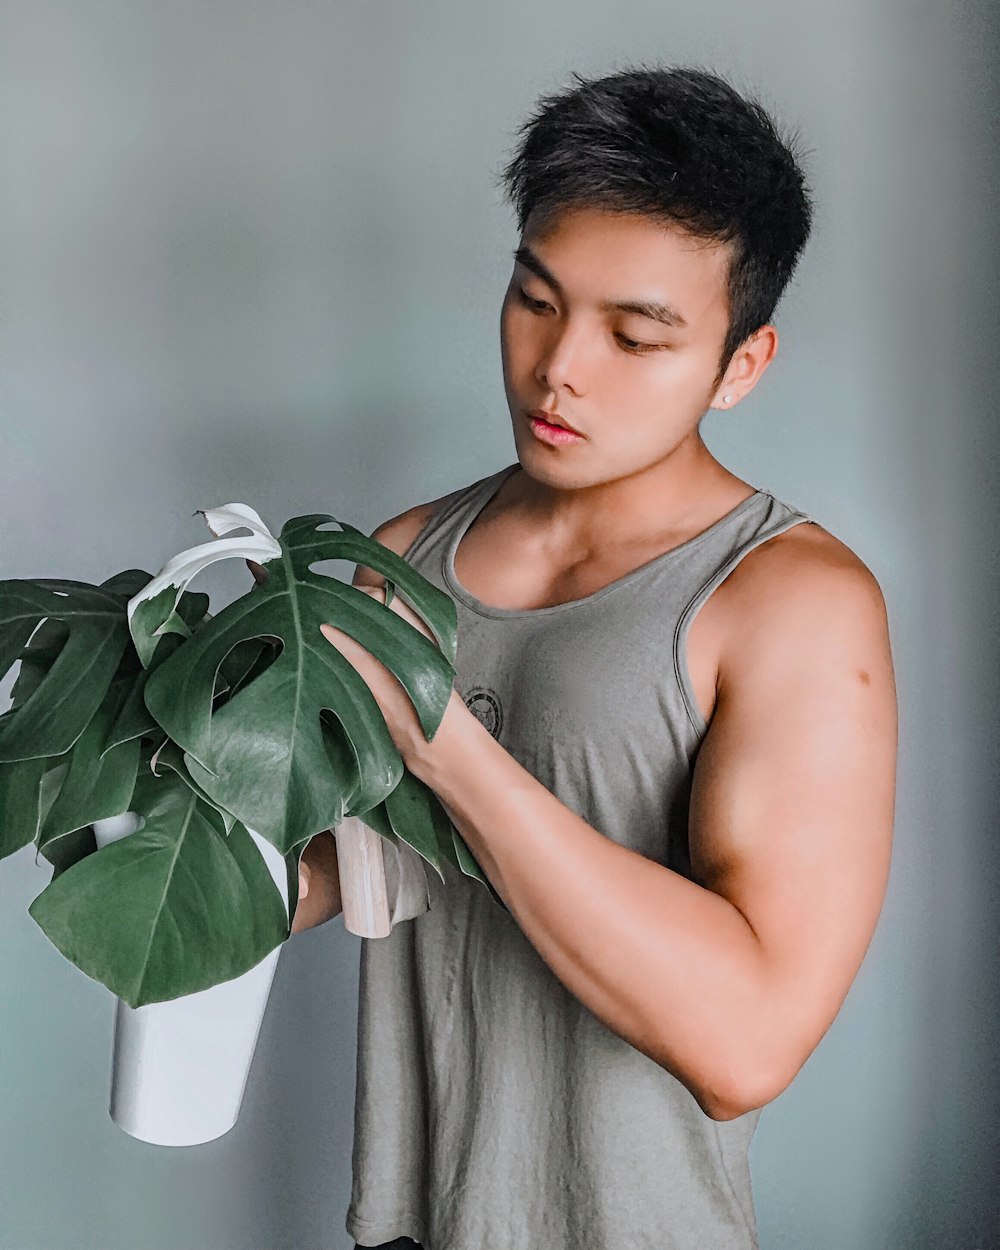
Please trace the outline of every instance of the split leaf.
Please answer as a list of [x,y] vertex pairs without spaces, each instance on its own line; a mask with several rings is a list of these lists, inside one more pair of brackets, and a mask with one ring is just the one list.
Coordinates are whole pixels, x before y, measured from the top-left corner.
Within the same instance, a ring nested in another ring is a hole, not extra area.
[[[166,591],[178,596],[191,578],[214,560],[234,555],[268,563],[268,578],[206,622],[150,675],[145,688],[146,705],[167,734],[183,748],[189,775],[213,800],[286,854],[297,843],[383,801],[398,783],[405,769],[374,697],[354,667],[319,631],[326,622],[355,638],[394,673],[410,697],[428,740],[436,734],[453,688],[457,622],[454,602],[387,547],[325,513],[291,519],[282,529],[275,556],[262,551],[269,536],[257,514],[240,504],[204,512],[214,533],[249,524],[244,515],[251,512],[257,548],[250,552],[248,539],[209,543],[175,558],[128,606],[139,654],[144,636],[152,638],[173,609]],[[313,568],[326,561],[350,561],[380,570],[426,622],[440,646],[372,596]],[[222,706],[213,706],[212,693],[227,657],[255,639],[268,645],[246,678]]]
[[[144,570],[124,570],[97,586],[69,580],[11,580],[0,582],[0,679],[19,660],[21,667],[11,692],[12,706],[0,716],[0,763],[61,755],[74,745],[103,702],[115,677],[140,671],[132,648],[126,615],[128,602],[151,578]],[[187,595],[177,606],[178,617],[192,624],[204,616],[208,601],[205,595]],[[145,721],[142,727],[131,725],[113,741],[106,743],[107,749],[149,728]]]

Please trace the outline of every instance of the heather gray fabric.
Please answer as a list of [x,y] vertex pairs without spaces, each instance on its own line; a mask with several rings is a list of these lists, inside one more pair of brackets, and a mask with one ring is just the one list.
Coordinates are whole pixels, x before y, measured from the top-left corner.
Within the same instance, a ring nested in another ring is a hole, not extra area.
[[[428,869],[429,910],[397,925],[386,939],[361,939],[353,1190],[345,1226],[359,1244],[372,1246],[406,1234],[430,1250],[747,1250],[758,1245],[747,1152],[760,1111],[723,1123],[706,1117],[685,1085],[607,1028],[551,972],[511,916],[498,908],[481,884],[447,867],[445,883]],[[453,555],[464,532],[518,463],[474,483],[439,511],[406,552],[407,561],[456,599],[458,615],[457,686],[468,706],[512,755],[564,803],[607,836],[689,877],[687,818],[692,764],[706,727],[696,705],[683,657],[686,631],[697,609],[749,550],[809,517],[760,489],[703,533],[581,600],[529,611],[490,608],[456,582]]]

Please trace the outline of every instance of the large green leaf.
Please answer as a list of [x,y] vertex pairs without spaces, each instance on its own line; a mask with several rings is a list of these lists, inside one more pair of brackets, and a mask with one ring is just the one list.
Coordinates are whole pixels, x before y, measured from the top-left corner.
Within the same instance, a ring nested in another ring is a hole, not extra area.
[[43,775],[50,764],[49,758],[39,758],[0,764],[0,860],[35,840],[40,818],[41,783]]
[[[97,848],[91,830],[82,828],[105,813],[108,802],[113,807],[122,788],[121,765],[125,770],[123,808],[127,804],[135,774],[135,766],[118,758],[98,773],[92,754],[116,702],[122,697],[121,669],[118,670],[97,712],[69,750],[58,756],[26,758],[0,764],[0,859],[38,838],[71,772],[72,784],[59,804],[42,852],[58,872]],[[20,670],[11,692],[13,711],[22,706],[35,691],[65,645],[70,630],[64,622],[50,618],[38,627],[28,647],[22,650]],[[80,796],[84,805],[77,815],[72,795]]]
[[11,709],[16,709],[23,705],[37,688],[65,645],[69,635],[69,626],[63,621],[56,619],[48,619],[38,626],[29,643],[21,652],[19,672],[11,690]]
[[133,679],[127,671],[114,678],[100,706],[66,756],[70,767],[38,830],[37,838],[40,851],[48,858],[54,841],[98,820],[128,811],[139,764],[141,740],[132,739],[105,751],[108,736]]
[[127,647],[114,680],[123,680],[125,687],[124,695],[113,724],[108,733],[102,752],[107,752],[124,743],[143,737],[163,737],[163,733],[145,704],[144,689],[150,673],[181,644],[183,638],[176,632],[164,636],[148,669],[143,667],[133,646]]
[[[141,735],[164,737],[140,698],[142,687],[149,671],[143,668],[133,647],[128,645],[99,708],[71,747],[61,755],[21,759],[0,764],[0,859],[36,840],[39,852],[53,866],[55,876],[98,849],[91,823],[127,810],[136,775]],[[20,670],[11,691],[11,712],[23,705],[39,685],[69,638],[69,626],[54,618],[42,622],[21,654]],[[149,580],[150,574],[137,570],[116,575],[102,587],[129,596]],[[181,604],[183,615],[193,620],[204,616],[208,596],[187,594]],[[173,635],[157,648],[155,664],[183,640]],[[120,610],[124,619],[126,602],[123,598]],[[114,721],[115,728],[107,733],[108,721]],[[225,814],[230,826],[235,818]],[[132,719],[122,718],[131,709]]]
[[[0,859],[35,841],[39,829],[69,769],[70,751],[62,756],[38,757],[0,763]],[[37,629],[29,645],[21,652],[19,673],[11,691],[11,709],[19,708],[35,690],[64,645],[68,634],[68,627],[61,621],[47,620]]]
[[[158,775],[163,768],[171,769],[207,804],[215,807],[223,824],[224,831],[228,836],[236,822],[236,818],[204,792],[192,778],[185,763],[184,753],[173,741],[165,740],[145,763]],[[288,917],[290,927],[298,904],[299,878],[299,864],[310,838],[306,837],[286,852],[286,888],[289,910]]]
[[[103,749],[105,753],[124,743],[139,737],[162,739],[164,734],[145,704],[145,686],[150,674],[190,636],[191,629],[200,621],[210,619],[207,611],[208,595],[186,592],[182,597],[174,614],[189,632],[185,633],[177,626],[162,637],[149,661],[148,667],[144,667],[133,645],[127,648],[116,676],[128,674],[127,693]],[[221,671],[218,686],[224,692],[233,689]],[[236,667],[232,679],[237,681],[242,670]]]
[[[36,839],[39,826],[69,767],[68,757],[45,756],[0,763],[0,860]],[[68,629],[61,621],[45,621],[37,630],[29,646],[22,651],[20,669],[11,691],[11,710],[21,706],[37,687],[66,641]],[[42,786],[47,776],[49,785]]]
[[[69,771],[72,751],[61,757],[39,758],[0,764],[0,859],[35,841]],[[98,848],[92,829],[89,824],[53,839],[41,850],[36,848],[35,863],[37,867],[39,854],[43,855],[53,867],[55,876]]]
[[[250,540],[223,540],[178,556],[128,605],[138,650],[157,632],[157,619],[172,610],[166,589],[176,596],[213,559],[234,556],[258,560],[267,567],[268,578],[205,623],[149,676],[145,690],[146,705],[171,739],[183,746],[188,772],[207,795],[286,854],[297,843],[377,804],[393,791],[403,774],[403,765],[375,699],[353,666],[323,637],[319,626],[328,622],[357,640],[393,672],[409,695],[428,740],[435,735],[453,688],[457,614],[452,600],[388,548],[332,516],[319,514],[294,518],[283,527],[275,555],[248,553]],[[371,595],[313,569],[325,561],[351,561],[381,571],[425,621],[441,647]],[[221,706],[212,706],[217,676],[228,655],[251,640],[264,640],[271,648],[252,676]],[[249,525],[244,504],[205,511],[213,534]],[[269,535],[257,517],[255,536],[262,544]]]
[[399,840],[405,842],[435,868],[440,878],[446,880],[440,866],[444,859],[484,885],[493,899],[505,910],[510,910],[477,862],[432,789],[407,770],[398,784],[383,802],[362,815],[364,823],[392,841]]
[[[8,671],[37,627],[44,621],[65,626],[65,640],[25,700],[0,718],[0,762],[62,754],[72,746],[96,711],[106,693],[130,638],[121,596],[87,583],[55,580],[21,581],[0,582],[0,675]],[[56,631],[53,625],[45,637],[50,640]]]
[[184,761],[184,753],[177,744],[166,739],[151,757],[150,766],[153,772],[160,775],[163,768],[171,769],[175,773],[193,790],[196,795],[206,803],[216,808],[223,823],[224,832],[229,835],[237,819],[227,810],[214,801],[197,783],[191,776]]
[[[141,690],[149,671],[140,662],[127,630],[126,604],[152,577],[143,570],[124,570],[95,587],[80,583],[0,582],[4,603],[0,637],[10,640],[33,628],[29,644],[13,657],[21,662],[11,693],[11,708],[0,718],[7,759],[0,763],[0,859],[34,840],[58,874],[97,848],[89,824],[126,810],[136,775],[140,736],[163,736],[142,700]],[[105,644],[89,681],[75,682],[65,656],[81,658],[81,641],[102,638]],[[178,614],[188,628],[206,615],[208,596],[187,593],[178,604]],[[163,639],[150,663],[155,667],[183,639],[175,634]],[[116,668],[107,679],[111,655],[117,654]],[[52,755],[33,754],[43,746],[51,746]],[[51,614],[41,617],[43,605]]]
[[60,874],[34,900],[27,911],[66,959],[134,1007],[181,997],[230,980],[255,966],[289,935],[285,907],[267,865],[246,829],[237,823],[227,838],[220,816],[169,768],[159,777],[144,768],[137,778],[131,807],[145,818],[141,828],[87,856]]
[[[126,616],[128,603],[152,577],[143,570],[124,570],[97,586],[71,580],[11,580],[0,582],[0,678],[20,659],[22,666],[12,689],[12,707],[0,717],[0,763],[61,755],[72,747],[97,711],[117,675],[123,675],[122,666],[135,675],[141,671],[133,650]],[[189,634],[191,625],[204,616],[208,601],[205,595],[186,595],[177,605],[176,614]],[[109,747],[127,739],[120,735]],[[126,736],[138,736],[130,727]]]

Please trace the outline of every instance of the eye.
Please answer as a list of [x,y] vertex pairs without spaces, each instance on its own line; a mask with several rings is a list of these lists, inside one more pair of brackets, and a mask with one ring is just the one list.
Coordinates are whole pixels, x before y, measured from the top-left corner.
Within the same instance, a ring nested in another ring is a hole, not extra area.
[[616,337],[622,345],[624,350],[628,351],[634,354],[643,354],[665,348],[667,344],[645,344],[632,340],[621,334],[616,334]]
[[[631,354],[639,355],[667,348],[668,344],[647,344],[632,340],[617,332],[616,337],[623,349]],[[528,295],[522,287],[516,287],[516,294],[519,301],[535,313],[540,313],[551,307],[546,301],[534,299]]]
[[525,292],[523,288],[517,287],[517,295],[521,303],[534,311],[541,311],[549,307],[548,302],[533,299]]

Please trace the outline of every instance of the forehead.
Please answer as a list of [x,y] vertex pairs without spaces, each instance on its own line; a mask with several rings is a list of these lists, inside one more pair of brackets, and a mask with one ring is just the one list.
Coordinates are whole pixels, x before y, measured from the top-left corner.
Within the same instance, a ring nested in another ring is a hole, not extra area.
[[520,243],[530,251],[559,284],[567,299],[599,304],[605,301],[655,301],[669,304],[678,310],[691,329],[714,329],[717,321],[726,317],[728,309],[727,278],[732,245],[698,239],[676,225],[662,223],[644,215],[591,208],[567,208],[549,221],[535,223],[529,215]]

